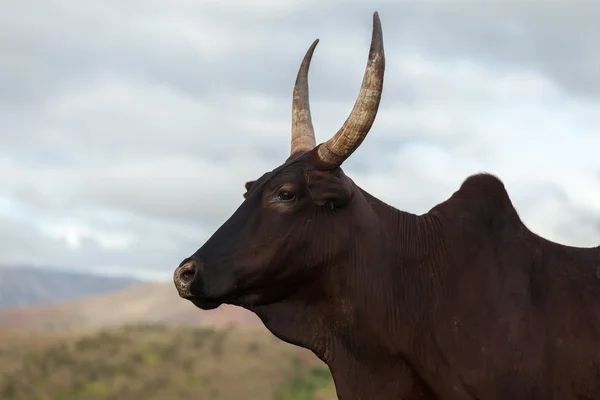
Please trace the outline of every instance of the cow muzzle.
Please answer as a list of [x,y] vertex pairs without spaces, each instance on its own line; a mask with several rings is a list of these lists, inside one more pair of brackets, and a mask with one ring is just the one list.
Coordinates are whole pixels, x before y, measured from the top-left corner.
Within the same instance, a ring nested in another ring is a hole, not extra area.
[[190,292],[190,287],[196,276],[198,270],[198,266],[196,261],[192,260],[185,260],[180,266],[175,269],[173,278],[175,286],[178,292],[180,297],[187,299],[191,299],[195,296]]

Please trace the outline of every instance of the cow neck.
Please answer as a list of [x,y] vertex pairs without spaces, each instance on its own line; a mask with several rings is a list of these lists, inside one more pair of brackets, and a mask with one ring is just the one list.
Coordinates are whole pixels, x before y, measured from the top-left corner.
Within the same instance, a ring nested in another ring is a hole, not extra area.
[[[399,210],[363,192],[374,213],[377,235],[369,240],[373,244],[378,243],[371,251],[363,253],[358,259],[353,255],[357,268],[346,268],[345,272],[356,276],[346,275],[343,280],[356,282],[356,286],[343,288],[335,283],[341,281],[340,276],[329,276],[325,286],[310,286],[278,303],[251,308],[273,334],[282,340],[309,349],[330,366],[352,358],[359,360],[363,357],[356,352],[358,347],[371,354],[375,352],[409,353],[406,346],[417,332],[425,328],[416,326],[415,322],[421,319],[420,314],[426,307],[422,300],[424,292],[432,292],[435,258],[440,237],[439,232],[440,226],[437,219],[427,214],[420,216]],[[356,332],[361,332],[361,336],[365,336],[365,343],[348,343],[347,338],[356,338]],[[377,298],[381,296],[395,300],[383,308],[375,305],[382,304]],[[376,343],[386,348],[370,348],[367,343],[380,335]]]
[[[381,285],[380,299],[373,303],[381,305],[374,314],[371,310],[369,319],[380,322],[381,326],[374,330],[374,334],[379,333],[385,338],[394,338],[388,345],[386,351],[403,352],[408,350],[394,347],[400,343],[411,342],[420,334],[419,329],[426,330],[427,313],[431,310],[431,303],[436,301],[436,297],[443,283],[443,271],[440,266],[445,252],[441,224],[437,216],[428,213],[421,215],[412,214],[395,208],[369,195],[365,194],[373,210],[378,216],[385,241],[385,248],[380,250],[382,254],[380,263],[373,267],[372,275],[380,280],[385,279],[385,284]],[[373,293],[372,288],[367,289]]]
[[442,228],[439,219],[430,213],[419,215],[400,210],[374,197],[361,189],[363,195],[376,215],[384,241],[385,246],[384,250],[387,257],[384,268],[389,268],[393,271],[410,269],[417,274],[435,272],[436,260],[442,250]]
[[[442,227],[437,217],[431,214],[415,215],[395,208],[363,192],[364,196],[377,218],[382,246],[377,247],[377,253],[365,254],[362,283],[357,289],[354,304],[354,326],[347,326],[347,334],[337,333],[333,353],[328,363],[337,382],[356,394],[357,387],[352,387],[352,382],[367,380],[377,386],[385,382],[377,383],[371,375],[375,370],[380,375],[382,365],[386,365],[395,373],[404,375],[411,380],[412,390],[422,393],[427,391],[416,370],[420,370],[418,363],[419,356],[416,352],[418,345],[429,334],[429,314],[442,282],[440,263],[444,253]],[[398,393],[400,399],[410,393]],[[357,368],[348,368],[353,364]],[[364,398],[368,398],[368,390]]]
[[[330,367],[340,399],[371,399],[381,395],[387,398],[416,398],[431,399],[436,398],[419,375],[418,355],[415,351],[415,344],[428,333],[427,312],[430,307],[425,299],[434,299],[435,287],[440,284],[438,262],[442,249],[441,226],[437,218],[429,214],[415,215],[395,208],[362,191],[363,196],[370,206],[375,216],[373,228],[377,233],[366,247],[374,249],[359,256],[357,283],[349,305],[339,301],[339,307],[333,309],[337,318],[328,317],[325,321],[329,322],[323,331],[327,333],[326,352],[322,358]],[[345,321],[340,326],[337,320]],[[333,328],[330,321],[335,321]]]

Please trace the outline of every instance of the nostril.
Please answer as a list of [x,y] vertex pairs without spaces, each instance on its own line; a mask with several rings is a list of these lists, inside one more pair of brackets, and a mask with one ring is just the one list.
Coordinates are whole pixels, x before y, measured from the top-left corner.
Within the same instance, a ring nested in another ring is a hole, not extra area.
[[184,283],[188,283],[191,282],[194,278],[196,271],[196,267],[194,262],[189,262],[180,267],[179,279]]

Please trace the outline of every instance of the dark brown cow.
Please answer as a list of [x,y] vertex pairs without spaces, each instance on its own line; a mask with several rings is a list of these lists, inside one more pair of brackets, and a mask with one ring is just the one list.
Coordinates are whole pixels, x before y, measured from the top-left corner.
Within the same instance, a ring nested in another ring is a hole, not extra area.
[[474,399],[497,400],[520,399],[600,399],[600,249],[570,247],[549,241],[530,231],[520,219],[501,181],[488,174],[471,175],[451,197],[421,216],[397,210],[364,191],[342,172],[340,165],[359,146],[372,125],[380,101],[385,63],[380,22],[375,12],[369,59],[360,93],[350,116],[332,139],[316,147],[309,107],[307,76],[315,41],[302,62],[294,89],[291,157],[283,164],[248,185],[244,202],[204,245],[175,270],[174,281],[180,295],[204,310],[213,309],[224,303],[242,306],[256,313],[273,334],[285,341],[311,350],[331,368],[339,399]]

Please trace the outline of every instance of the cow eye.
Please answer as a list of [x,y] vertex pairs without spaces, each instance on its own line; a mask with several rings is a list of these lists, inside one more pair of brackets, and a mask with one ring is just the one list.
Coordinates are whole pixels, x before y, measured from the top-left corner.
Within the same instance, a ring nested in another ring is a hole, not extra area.
[[284,190],[282,190],[278,192],[278,198],[283,201],[290,201],[294,199],[295,197],[295,193],[292,191]]

